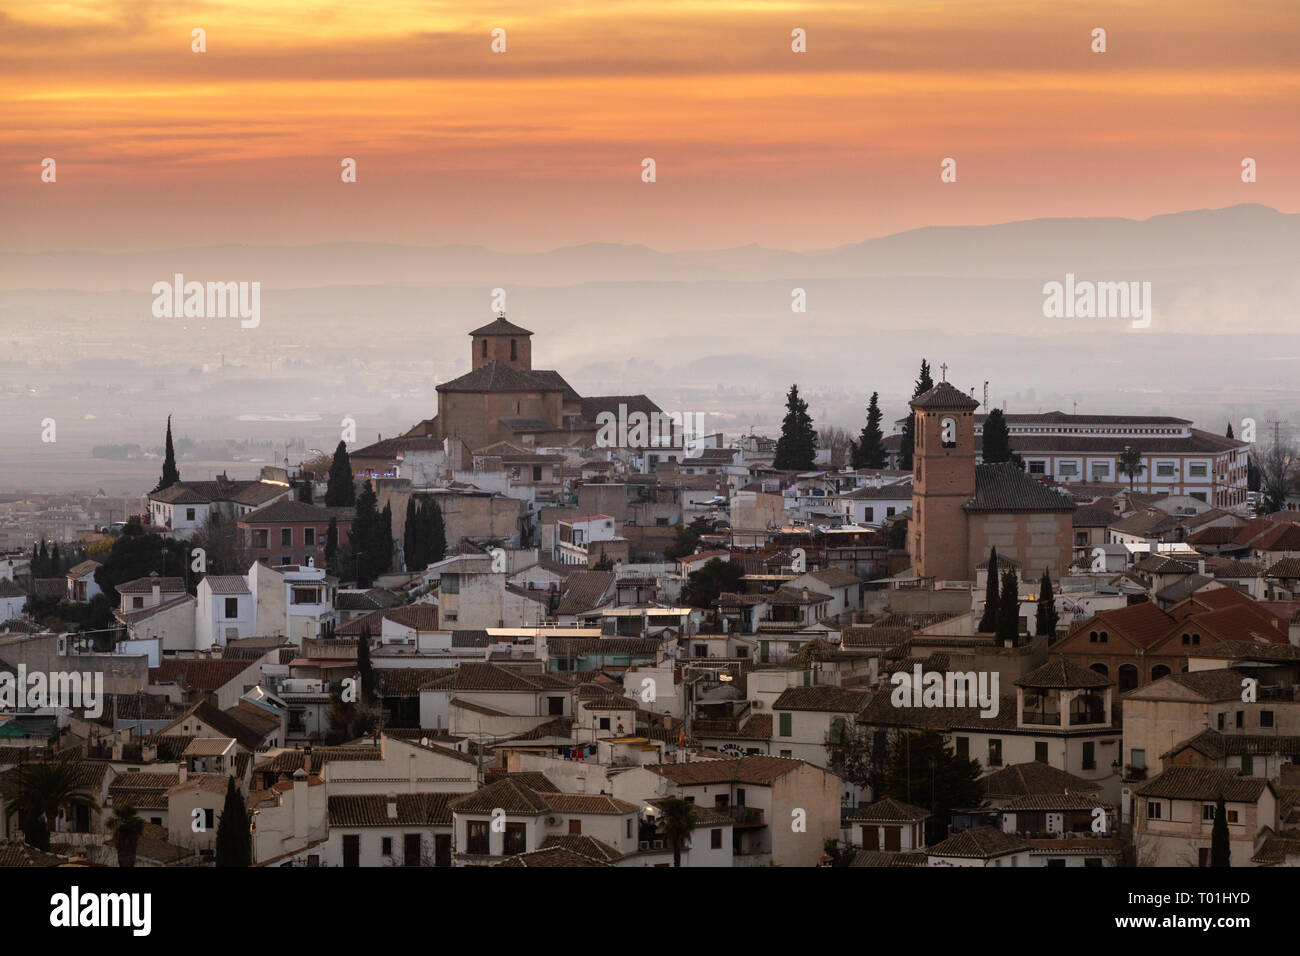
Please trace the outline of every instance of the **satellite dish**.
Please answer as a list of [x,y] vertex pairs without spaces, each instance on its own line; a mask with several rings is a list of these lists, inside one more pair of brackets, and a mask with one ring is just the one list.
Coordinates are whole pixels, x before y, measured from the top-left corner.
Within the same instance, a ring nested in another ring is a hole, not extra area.
[[421,746],[427,747],[429,744],[429,739],[426,737],[422,737],[420,741]]

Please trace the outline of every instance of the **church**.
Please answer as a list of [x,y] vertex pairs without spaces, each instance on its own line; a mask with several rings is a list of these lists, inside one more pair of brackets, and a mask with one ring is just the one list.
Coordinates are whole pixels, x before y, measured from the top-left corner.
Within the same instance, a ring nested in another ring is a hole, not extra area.
[[471,331],[471,371],[437,386],[438,414],[418,424],[403,437],[458,438],[475,450],[503,441],[523,448],[593,445],[598,430],[597,419],[602,412],[618,413],[620,405],[630,412],[654,413],[662,411],[645,395],[603,396],[583,399],[557,370],[532,368],[532,332],[508,321],[502,313],[493,322]]
[[997,547],[999,559],[1009,558],[1019,564],[1026,578],[1035,579],[1046,569],[1054,579],[1068,573],[1072,561],[1074,501],[1009,463],[976,464],[975,426],[978,401],[944,380],[910,402],[914,416],[913,497],[908,547],[915,576],[920,579],[975,582],[976,568],[988,559],[990,548]]

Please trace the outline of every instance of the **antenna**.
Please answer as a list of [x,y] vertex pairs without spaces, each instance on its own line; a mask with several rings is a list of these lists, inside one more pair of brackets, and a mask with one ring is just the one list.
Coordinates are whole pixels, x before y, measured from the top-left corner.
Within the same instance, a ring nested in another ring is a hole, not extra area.
[[983,401],[983,407],[987,413],[989,403],[988,395],[989,391],[989,380],[984,380]]

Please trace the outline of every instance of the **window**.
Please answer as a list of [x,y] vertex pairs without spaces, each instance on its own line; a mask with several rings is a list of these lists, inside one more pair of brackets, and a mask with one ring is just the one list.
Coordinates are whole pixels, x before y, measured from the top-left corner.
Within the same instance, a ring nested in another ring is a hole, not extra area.
[[383,837],[381,841],[381,854],[385,856],[392,856],[392,837]]
[[781,713],[779,716],[779,736],[786,737],[792,736],[792,714],[788,713]]
[[239,616],[238,603],[238,599],[234,597],[227,597],[224,602],[224,618],[229,619],[234,619]]
[[304,529],[304,545],[308,547],[314,547],[316,543],[316,529],[309,527]]
[[1035,475],[1046,475],[1046,462],[1041,460],[1037,461],[1029,461],[1027,464],[1028,473]]
[[1238,822],[1238,811],[1229,809],[1226,809],[1226,819],[1229,824],[1234,824]]
[[864,520],[869,523],[874,520],[874,507],[866,507],[864,511]]
[[508,856],[526,852],[526,823],[507,823],[504,835],[503,854]]
[[1002,766],[1002,741],[999,739],[990,739],[988,743],[988,762],[989,766]]
[[1058,463],[1058,474],[1064,477],[1072,477],[1079,475],[1079,466],[1077,462],[1071,461]]
[[403,834],[403,867],[418,867],[422,864],[421,841],[421,834]]
[[970,741],[968,737],[959,737],[955,737],[955,746],[957,755],[965,758],[969,758],[969,747]]
[[192,508],[186,508],[186,521],[194,521],[196,516],[196,509]]
[[542,480],[542,466],[533,466],[532,473],[532,479],[536,482]]
[[517,340],[512,338],[510,341],[510,357],[511,361],[516,361],[518,357],[517,350]]
[[269,533],[267,529],[255,529],[252,536],[254,549],[267,549],[269,545],[268,537]]
[[893,517],[896,512],[896,508],[891,506],[886,508],[886,517]]
[[1131,749],[1130,765],[1135,769],[1145,769],[1145,749]]
[[486,338],[481,339],[481,357],[487,358],[488,352],[488,344]]
[[1104,480],[1110,478],[1110,464],[1107,462],[1095,462],[1091,464],[1091,476],[1094,481],[1099,480]]
[[1226,717],[1225,713],[1220,712],[1217,716],[1217,728],[1220,732],[1225,729],[1225,723]]
[[345,835],[343,837],[343,867],[357,868],[360,865],[359,860],[360,854],[359,849],[359,835],[355,834]]
[[1274,726],[1274,712],[1271,710],[1261,710],[1259,713],[1259,726],[1262,728],[1270,728]]
[[489,855],[489,823],[482,821],[472,821],[468,823],[467,838],[467,852],[476,855]]
[[1161,805],[1158,801],[1150,800],[1147,805],[1147,817],[1152,820],[1161,819]]
[[1095,751],[1095,742],[1088,741],[1083,743],[1082,748],[1082,760],[1081,769],[1086,770],[1092,770],[1096,769]]
[[1203,462],[1199,463],[1191,463],[1189,466],[1189,477],[1208,477],[1208,465]]
[[136,609],[143,608],[143,600],[144,600],[142,596],[136,596],[132,598],[132,607]]
[[1156,471],[1157,477],[1173,477],[1175,473],[1175,467],[1174,463],[1168,462],[1157,463]]
[[292,528],[282,528],[280,531],[280,547],[293,547],[292,536]]
[[603,717],[599,719],[599,729],[606,731],[610,729],[611,725],[609,717]]
[[711,829],[711,849],[721,849],[723,832],[721,828]]
[[459,574],[444,574],[440,576],[439,589],[442,594],[455,595],[459,593]]
[[570,819],[568,822],[568,831],[570,835],[582,835],[582,823],[581,819]]
[[1236,728],[1240,729],[1244,728],[1244,711],[1237,711],[1235,717]]
[[1036,741],[1034,745],[1035,751],[1035,761],[1044,764],[1048,763],[1048,742]]
[[1203,822],[1213,822],[1215,811],[1215,805],[1211,804],[1203,804],[1202,809],[1202,818]]

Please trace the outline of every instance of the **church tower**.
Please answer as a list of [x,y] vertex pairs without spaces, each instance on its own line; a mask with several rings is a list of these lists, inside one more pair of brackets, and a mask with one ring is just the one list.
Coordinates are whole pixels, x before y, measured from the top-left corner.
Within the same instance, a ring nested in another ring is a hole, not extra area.
[[531,371],[531,340],[532,332],[515,325],[506,320],[504,313],[499,313],[494,321],[469,333],[472,338],[472,370],[494,361],[519,371]]
[[980,403],[944,380],[913,400],[910,405],[914,413],[915,437],[913,461],[913,515],[908,539],[913,568],[918,577],[945,580],[969,580],[972,576],[969,561],[969,518],[962,507],[975,495],[975,459],[974,414]]

